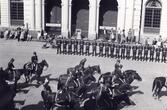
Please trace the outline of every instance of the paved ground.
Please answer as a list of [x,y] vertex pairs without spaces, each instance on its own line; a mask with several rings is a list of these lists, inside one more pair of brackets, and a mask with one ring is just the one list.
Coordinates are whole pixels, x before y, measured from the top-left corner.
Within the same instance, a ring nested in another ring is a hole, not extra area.
[[[46,59],[49,64],[49,66],[48,70],[44,71],[43,76],[49,75],[49,73],[52,80],[51,80],[50,84],[54,92],[55,90],[56,92],[56,83],[57,83],[54,79],[58,77],[61,73],[62,74],[66,73],[66,70],[68,67],[72,67],[79,63],[80,60],[86,56],[77,56],[61,55],[57,55],[55,49],[42,49],[41,47],[43,43],[37,42],[19,42],[11,40],[9,41],[4,40],[0,39],[0,66],[2,66],[6,68],[8,62],[11,57],[15,58],[15,63],[16,68],[22,68],[23,64],[29,61],[34,50],[35,51],[36,51],[39,57],[39,61],[43,60],[41,59]],[[152,93],[151,91],[153,79],[157,76],[166,76],[167,70],[166,65],[167,67],[167,64],[164,63],[146,62],[126,60],[122,60],[123,68],[124,70],[131,69],[137,70],[137,71],[141,76],[144,80],[142,82],[138,82],[136,81],[132,83],[133,85],[138,86],[140,87],[134,91],[136,91],[136,94],[135,94],[130,97],[136,104],[135,106],[127,106],[122,109],[123,110],[166,110],[167,108],[167,93],[165,87],[163,90],[162,94],[161,101],[156,100],[152,97]],[[42,104],[41,102],[42,100],[40,94],[41,89],[42,91],[42,86],[41,86],[37,88],[35,86],[31,85],[30,87],[23,87],[24,89],[20,92],[19,92],[15,98],[16,104],[16,106],[22,110],[43,110]],[[112,71],[114,68],[115,59],[106,58],[92,57],[86,57],[87,59],[86,66],[99,64],[101,67],[103,73],[105,72]],[[20,82],[22,82],[25,78],[21,78]],[[32,83],[35,84],[35,82]]]

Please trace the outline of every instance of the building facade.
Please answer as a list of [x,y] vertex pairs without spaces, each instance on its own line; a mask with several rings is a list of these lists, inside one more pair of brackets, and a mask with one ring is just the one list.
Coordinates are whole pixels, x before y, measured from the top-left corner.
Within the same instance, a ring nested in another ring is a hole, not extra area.
[[129,29],[133,29],[133,33],[139,41],[148,37],[152,39],[161,35],[163,39],[166,39],[167,31],[166,26],[167,28],[167,1],[163,0],[105,0],[0,0],[0,27],[15,27],[23,25],[27,27],[31,30],[39,31],[40,30],[53,31],[61,33],[65,37],[73,35],[77,29],[81,30],[83,36],[88,36],[89,39],[93,39],[98,38],[99,34],[103,33],[103,30],[119,29],[121,30],[125,29],[125,33],[128,33]]

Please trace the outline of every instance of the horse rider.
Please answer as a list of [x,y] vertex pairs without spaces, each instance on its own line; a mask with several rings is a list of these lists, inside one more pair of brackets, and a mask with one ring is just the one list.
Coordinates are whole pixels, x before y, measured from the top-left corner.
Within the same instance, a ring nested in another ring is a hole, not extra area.
[[[125,83],[122,71],[121,71],[123,66],[120,62],[120,60],[118,59],[115,65],[115,70],[113,71],[111,75],[113,76],[111,76],[112,78],[112,87],[114,88],[124,83]],[[115,96],[115,92],[113,88],[113,93]]]
[[15,60],[16,59],[12,58],[11,59],[8,64],[7,71],[7,72],[12,73],[13,73],[13,72],[15,68],[14,64],[13,64]]
[[37,67],[38,60],[38,56],[37,56],[36,52],[33,52],[33,57],[32,55],[31,60],[33,67],[32,71],[33,70],[34,73],[36,71]]

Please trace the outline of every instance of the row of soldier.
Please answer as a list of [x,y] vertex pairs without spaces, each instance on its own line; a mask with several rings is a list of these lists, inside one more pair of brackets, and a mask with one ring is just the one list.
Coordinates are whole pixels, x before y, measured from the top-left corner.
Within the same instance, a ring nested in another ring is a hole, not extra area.
[[132,44],[118,44],[110,42],[99,41],[95,40],[92,41],[88,40],[67,39],[65,39],[59,38],[57,39],[56,40],[57,50],[57,54],[81,55],[85,55],[89,56],[90,55],[94,56],[115,58],[128,59],[128,60],[132,58],[132,60],[148,61],[155,61],[159,62],[161,60],[162,62],[166,62],[167,50],[167,48],[165,47],[157,47],[152,45]]

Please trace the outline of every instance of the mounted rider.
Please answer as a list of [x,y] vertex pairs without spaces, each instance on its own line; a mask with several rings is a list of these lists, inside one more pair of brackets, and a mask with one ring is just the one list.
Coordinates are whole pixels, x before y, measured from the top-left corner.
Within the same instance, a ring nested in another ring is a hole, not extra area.
[[38,57],[36,53],[37,52],[33,52],[33,56],[31,58],[32,67],[32,71],[35,72],[37,69]]
[[15,60],[14,58],[11,58],[8,64],[8,65],[7,69],[6,69],[8,73],[13,73],[15,68],[14,64],[13,64]]

